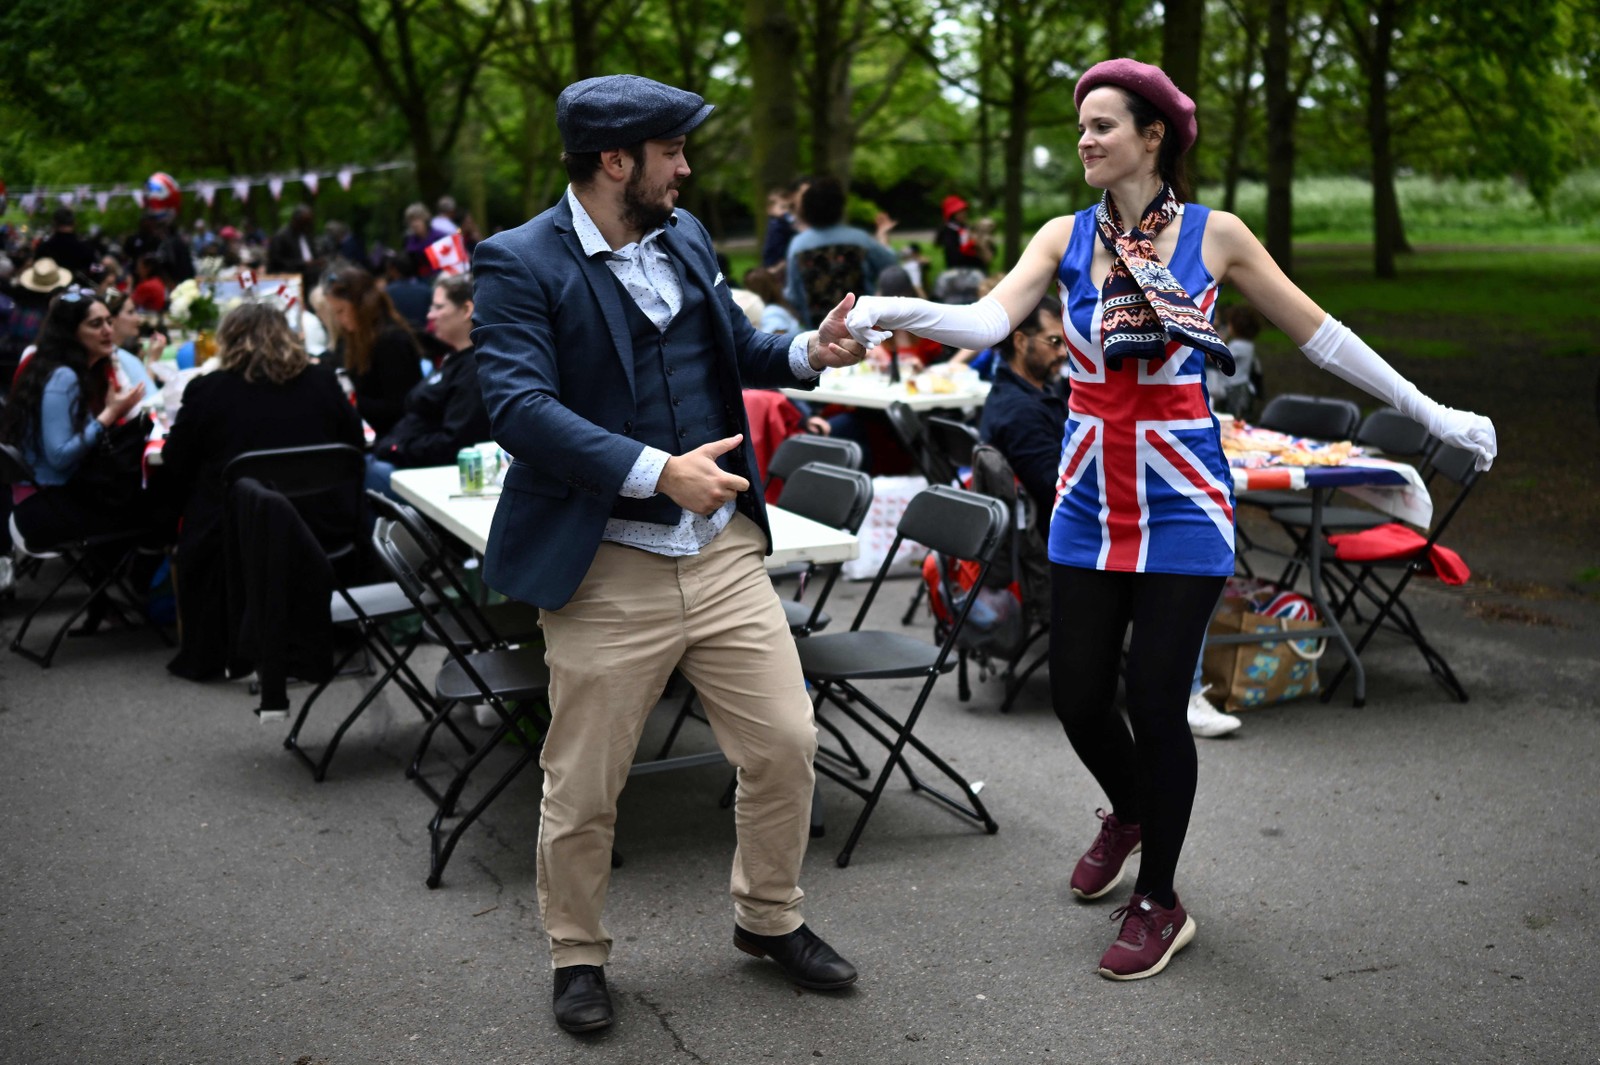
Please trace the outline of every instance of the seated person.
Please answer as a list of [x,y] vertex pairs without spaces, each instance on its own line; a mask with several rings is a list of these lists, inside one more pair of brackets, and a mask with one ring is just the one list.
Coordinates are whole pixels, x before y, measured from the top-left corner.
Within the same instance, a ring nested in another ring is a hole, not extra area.
[[413,256],[406,253],[390,253],[384,263],[386,280],[385,289],[396,309],[414,328],[420,330],[426,327],[431,296],[429,283],[418,276],[418,266]]
[[491,428],[479,388],[475,355],[471,340],[473,310],[473,283],[469,275],[443,276],[435,283],[427,321],[434,336],[446,350],[432,375],[415,385],[405,399],[405,413],[376,444],[368,460],[367,486],[391,496],[389,481],[395,469],[454,464],[459,450],[490,439]]
[[1225,309],[1221,316],[1225,324],[1222,334],[1233,356],[1235,364],[1233,376],[1225,375],[1221,369],[1208,361],[1205,372],[1208,395],[1214,412],[1230,414],[1237,418],[1248,417],[1257,397],[1255,383],[1258,373],[1255,342],[1261,328],[1261,319],[1249,305],[1236,304]]
[[422,378],[423,345],[371,273],[361,268],[338,263],[321,277],[329,317],[337,324],[340,336],[339,347],[343,367],[353,386],[360,415],[379,437],[386,435],[403,416],[407,394]]
[[[938,342],[915,336],[904,330],[894,330],[890,340],[867,354],[870,360],[888,373],[891,381],[898,381],[918,374],[929,365],[945,358],[945,348]],[[922,298],[923,294],[911,279],[907,270],[901,266],[892,266],[879,275],[877,296]]]
[[792,307],[787,303],[782,280],[782,267],[776,269],[766,268],[755,268],[746,272],[743,279],[745,289],[759,297],[764,302],[760,321],[756,325],[761,332],[789,334],[801,331],[799,321]]
[[[993,381],[994,371],[1000,360],[997,346],[979,350],[973,349],[961,349],[954,353],[950,360],[954,364],[967,364],[978,373],[980,379],[984,381]],[[1005,274],[992,274],[983,278],[977,287],[977,299],[981,299],[989,295],[1003,278]]]
[[141,338],[142,319],[132,299],[125,293],[111,289],[102,298],[112,315],[114,335],[117,347],[113,354],[128,384],[144,384],[146,399],[153,398],[159,389],[149,365],[160,359],[166,346],[166,336],[156,331],[147,338]]
[[786,298],[805,325],[814,324],[849,291],[861,296],[875,293],[878,274],[899,262],[895,253],[883,244],[893,223],[887,216],[879,215],[877,237],[844,223],[846,194],[839,180],[824,177],[810,184],[800,198],[800,214],[807,227],[789,245],[786,263]]
[[[16,447],[33,470],[34,482],[9,486],[13,507],[10,519],[24,543],[43,550],[69,539],[130,530],[148,532],[147,544],[160,544],[168,522],[161,520],[141,484],[140,463],[148,421],[131,416],[146,392],[143,385],[119,385],[114,358],[116,347],[111,313],[91,289],[67,288],[50,302],[37,336],[37,347],[19,370],[6,404],[0,410],[0,441]],[[154,554],[140,556],[140,565],[131,575],[137,588],[151,576],[160,558]],[[93,631],[105,615],[104,597],[93,603],[81,631]],[[94,557],[101,566],[113,566],[121,547]]]
[[[222,475],[227,463],[245,452],[332,443],[364,444],[359,418],[332,371],[311,362],[279,309],[265,303],[247,302],[228,312],[217,329],[218,370],[193,378],[185,389],[183,403],[163,449],[159,481],[161,492],[184,516],[174,562],[183,644],[167,669],[178,675],[198,680],[220,675],[226,665],[228,624],[224,536],[226,499]],[[345,498],[311,501],[297,507],[318,536],[337,537],[358,522],[359,492]]]
[[980,438],[1000,451],[1035,504],[1041,522],[1047,522],[1054,505],[1056,479],[1067,412],[1067,402],[1060,373],[1067,357],[1059,300],[1047,295],[999,346],[1003,361],[996,368],[992,388],[982,411]]

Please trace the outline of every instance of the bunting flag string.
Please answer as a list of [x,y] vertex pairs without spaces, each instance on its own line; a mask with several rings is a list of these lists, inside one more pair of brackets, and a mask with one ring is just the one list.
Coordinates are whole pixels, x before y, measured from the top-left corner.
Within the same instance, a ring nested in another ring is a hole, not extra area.
[[[349,191],[355,176],[411,168],[414,164],[408,161],[393,161],[365,166],[347,164],[332,168],[288,172],[201,178],[175,184],[178,191],[195,193],[210,207],[219,188],[228,187],[239,202],[247,202],[252,188],[267,187],[276,200],[281,195],[286,184],[298,182],[313,196],[317,196],[323,179],[334,178],[342,190]],[[104,212],[115,198],[127,197],[140,207],[145,206],[146,194],[142,183],[131,187],[125,182],[112,183],[36,185],[25,191],[18,191],[13,199],[24,213],[31,214],[42,207],[58,202],[67,206],[92,204]]]

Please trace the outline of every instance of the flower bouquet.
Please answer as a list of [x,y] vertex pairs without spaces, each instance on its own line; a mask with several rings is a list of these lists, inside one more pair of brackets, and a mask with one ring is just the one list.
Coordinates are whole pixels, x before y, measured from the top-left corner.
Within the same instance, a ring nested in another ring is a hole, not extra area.
[[196,365],[201,365],[215,353],[214,331],[221,316],[212,288],[203,286],[193,279],[188,279],[176,286],[169,295],[166,313],[171,320],[194,333],[194,360]]
[[215,329],[219,319],[219,309],[212,292],[194,280],[189,278],[174,288],[168,298],[167,314],[175,322],[197,333],[210,333]]

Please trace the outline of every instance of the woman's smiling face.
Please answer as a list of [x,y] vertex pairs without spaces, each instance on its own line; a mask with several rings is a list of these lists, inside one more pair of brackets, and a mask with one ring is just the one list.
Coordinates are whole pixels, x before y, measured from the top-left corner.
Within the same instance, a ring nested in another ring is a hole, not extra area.
[[1111,86],[1101,86],[1089,91],[1079,109],[1079,133],[1078,152],[1085,169],[1085,181],[1092,187],[1104,189],[1130,178],[1144,177],[1155,174],[1162,131],[1158,124],[1141,132],[1137,127],[1122,92]]

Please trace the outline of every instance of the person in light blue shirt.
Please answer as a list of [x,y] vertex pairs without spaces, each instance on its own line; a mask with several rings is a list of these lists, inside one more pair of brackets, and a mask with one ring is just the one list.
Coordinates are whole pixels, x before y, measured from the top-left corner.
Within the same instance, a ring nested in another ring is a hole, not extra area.
[[848,292],[864,296],[876,292],[876,279],[883,270],[898,264],[898,256],[883,243],[894,222],[880,214],[877,237],[843,223],[846,196],[840,181],[824,177],[811,183],[800,198],[800,216],[809,228],[797,235],[787,249],[786,299],[805,326],[813,326]]
[[115,348],[112,315],[91,289],[70,288],[54,299],[41,326],[37,350],[21,369],[4,410],[0,410],[0,441],[16,447],[34,471],[32,484],[13,486],[13,521],[24,543],[45,548],[70,536],[85,536],[142,524],[143,503],[136,472],[120,493],[103,484],[87,485],[77,477],[114,428],[130,415],[145,394],[141,385],[118,388],[107,370]]

